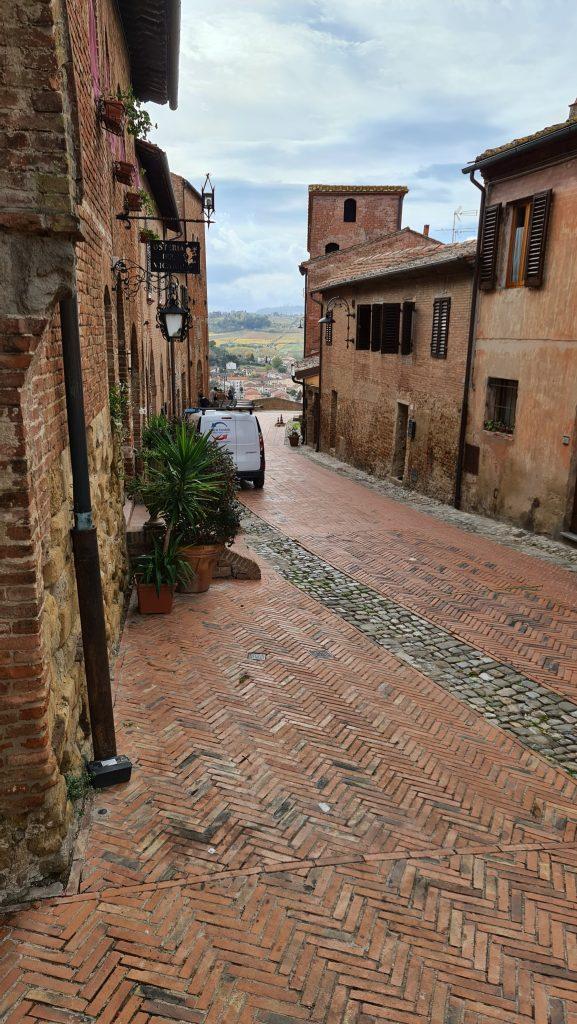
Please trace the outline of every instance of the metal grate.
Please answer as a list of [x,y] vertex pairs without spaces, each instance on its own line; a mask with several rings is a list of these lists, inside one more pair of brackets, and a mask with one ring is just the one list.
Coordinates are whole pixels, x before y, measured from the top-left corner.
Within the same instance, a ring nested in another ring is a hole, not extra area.
[[489,378],[487,385],[486,417],[484,425],[485,429],[490,431],[513,434],[515,426],[516,409],[518,390],[518,381],[499,378]]

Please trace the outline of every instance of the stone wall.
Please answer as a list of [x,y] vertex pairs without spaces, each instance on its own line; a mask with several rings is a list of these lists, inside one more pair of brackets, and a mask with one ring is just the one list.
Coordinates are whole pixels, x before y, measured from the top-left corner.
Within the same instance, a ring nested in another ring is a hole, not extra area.
[[[378,476],[394,473],[408,485],[443,501],[451,502],[453,498],[467,346],[472,280],[472,267],[456,266],[397,279],[360,283],[338,290],[352,304],[415,301],[415,310],[412,354],[406,355],[356,350],[354,343],[346,345],[346,317],[342,309],[336,309],[332,346],[322,346],[321,451],[332,451],[340,459]],[[436,359],[431,357],[431,337],[434,298],[449,295],[451,304],[447,359]],[[406,407],[408,417],[416,422],[415,439],[407,438],[400,422],[400,406]],[[400,467],[395,467],[396,455],[400,456]],[[396,448],[405,444],[404,454]],[[331,407],[334,420],[331,431]]]

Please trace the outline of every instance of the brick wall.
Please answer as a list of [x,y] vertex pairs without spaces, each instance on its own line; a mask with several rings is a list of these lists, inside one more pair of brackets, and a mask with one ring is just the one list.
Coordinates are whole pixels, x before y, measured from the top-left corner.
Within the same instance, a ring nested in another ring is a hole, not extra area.
[[[346,317],[343,308],[336,308],[332,346],[322,346],[321,449],[331,450],[331,403],[335,417],[334,393],[336,393],[336,418],[333,425],[334,452],[340,458],[377,475],[390,474],[394,466],[400,403],[407,405],[408,417],[416,421],[416,439],[406,441],[406,451],[398,474],[408,485],[445,501],[452,501],[465,365],[471,294],[472,271],[468,269],[445,269],[443,273],[430,271],[390,283],[384,281],[339,288],[339,293],[355,304],[412,301],[416,303],[412,354],[406,356],[356,350],[354,343],[346,347]],[[451,311],[447,359],[432,359],[430,351],[434,298],[451,296]],[[355,321],[351,321],[351,336],[355,337]],[[397,437],[402,446],[404,437]]]
[[371,261],[378,259],[384,254],[404,252],[408,249],[418,249],[423,252],[436,250],[439,243],[409,228],[396,230],[367,242],[357,244],[327,255],[322,255],[312,259],[304,265],[306,269],[305,332],[305,357],[319,351],[320,330],[318,322],[321,315],[319,303],[319,292],[327,282],[346,278],[361,258],[369,266]]
[[113,256],[140,262],[143,253],[134,226],[129,232],[114,216],[122,210],[126,188],[113,178],[114,160],[136,161],[132,137],[119,138],[104,131],[96,116],[97,97],[127,90],[131,72],[114,0],[17,3],[3,12],[1,109],[10,137],[0,165],[0,269],[4,283],[0,295],[0,500],[3,510],[0,532],[0,661],[4,688],[0,721],[0,885],[22,889],[28,879],[58,873],[66,863],[65,839],[71,816],[64,775],[79,771],[82,755],[91,753],[75,582],[69,536],[72,499],[57,300],[74,286],[78,295],[92,499],[99,540],[108,637],[111,645],[118,637],[126,576],[121,453],[111,429],[108,407],[110,382],[118,379],[132,385],[124,460],[131,466],[146,404],[147,356],[156,345],[160,378],[169,383],[166,365],[160,367],[160,338],[147,335],[146,319],[154,321],[155,307],[143,306],[141,295],[119,295],[112,272]]

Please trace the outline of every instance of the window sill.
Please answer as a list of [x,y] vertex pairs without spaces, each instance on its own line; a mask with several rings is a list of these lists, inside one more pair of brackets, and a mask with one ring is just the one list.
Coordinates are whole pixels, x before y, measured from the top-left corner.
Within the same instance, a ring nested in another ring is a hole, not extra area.
[[514,433],[507,433],[502,431],[490,430],[483,428],[483,434],[490,437],[497,438],[502,440],[506,440],[510,442],[514,440]]

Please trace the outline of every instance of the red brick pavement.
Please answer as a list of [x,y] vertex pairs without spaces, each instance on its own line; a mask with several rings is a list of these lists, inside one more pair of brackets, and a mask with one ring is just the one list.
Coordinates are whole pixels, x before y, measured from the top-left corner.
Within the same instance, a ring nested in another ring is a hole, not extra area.
[[264,567],[260,583],[221,582],[205,595],[177,598],[175,614],[165,619],[129,618],[122,645],[116,702],[120,747],[136,761],[130,784],[95,795],[89,830],[83,835],[84,861],[73,873],[68,895],[13,913],[0,934],[0,1020],[9,1024],[38,1021],[164,1024],[177,1020],[219,1024],[295,1024],[300,1021],[349,1024],[493,1024],[497,1021],[545,1024],[577,1024],[577,784],[405,665]]
[[303,458],[301,452],[282,446],[283,431],[274,427],[275,414],[264,414],[267,449],[267,479],[264,491],[243,491],[242,500],[262,518],[338,568],[391,599],[447,629],[461,639],[563,695],[577,700],[577,581],[574,573],[463,530],[381,495],[362,485]]

